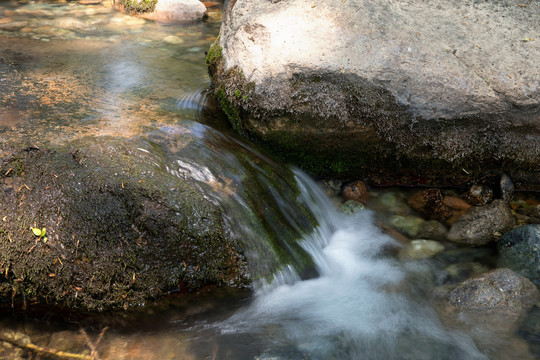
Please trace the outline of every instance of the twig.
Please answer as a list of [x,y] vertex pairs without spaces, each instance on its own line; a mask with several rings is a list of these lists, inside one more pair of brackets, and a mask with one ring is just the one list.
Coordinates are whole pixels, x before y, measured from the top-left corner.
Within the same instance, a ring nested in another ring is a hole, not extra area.
[[86,341],[87,345],[91,350],[91,356],[93,360],[101,360],[97,351],[97,347],[101,341],[104,335],[108,328],[109,327],[104,327],[100,334],[99,334],[98,338],[95,343],[92,342],[89,337],[85,330],[82,328],[80,328],[80,333],[82,334]]
[[31,343],[25,344],[19,342],[15,340],[0,334],[0,341],[8,343],[16,347],[39,354],[45,355],[51,357],[59,359],[72,359],[93,360],[97,360],[94,357],[86,355],[67,352],[41,347]]

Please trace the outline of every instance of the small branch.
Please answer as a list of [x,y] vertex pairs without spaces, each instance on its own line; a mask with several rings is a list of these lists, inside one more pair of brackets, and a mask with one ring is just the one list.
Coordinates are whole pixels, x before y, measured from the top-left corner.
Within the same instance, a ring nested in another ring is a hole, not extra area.
[[99,353],[98,355],[97,347],[101,341],[104,335],[108,328],[109,327],[104,327],[98,337],[98,338],[95,343],[91,341],[86,331],[82,328],[80,328],[80,333],[82,334],[86,341],[87,345],[91,350],[91,358],[94,360],[100,360]]
[[16,347],[39,354],[44,355],[58,359],[74,359],[91,360],[95,360],[95,358],[91,356],[61,351],[56,350],[38,346],[32,343],[24,344],[5,336],[0,333],[0,341],[8,343]]

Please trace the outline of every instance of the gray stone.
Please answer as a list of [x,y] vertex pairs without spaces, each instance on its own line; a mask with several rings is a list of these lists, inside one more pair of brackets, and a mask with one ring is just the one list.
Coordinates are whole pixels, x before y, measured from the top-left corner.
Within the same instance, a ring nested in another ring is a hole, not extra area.
[[501,175],[500,184],[501,195],[502,199],[509,203],[512,199],[514,194],[515,186],[509,176],[505,174]]
[[510,269],[500,268],[465,281],[456,287],[449,295],[449,299],[452,306],[459,309],[488,311],[495,310],[505,312],[518,313],[532,308],[539,298],[539,293],[537,288],[530,280],[517,274]]
[[448,230],[445,225],[435,220],[430,220],[422,223],[420,225],[418,236],[424,239],[439,240],[446,240],[447,234],[448,234]]
[[[314,173],[368,174],[373,177],[390,176],[383,172],[368,171],[375,169],[408,171],[417,175],[420,164],[424,175],[437,175],[438,168],[456,181],[465,181],[481,173],[472,170],[492,171],[504,163],[515,170],[540,163],[540,139],[537,135],[540,105],[540,78],[538,41],[528,41],[539,33],[538,4],[532,0],[523,0],[524,8],[509,0],[480,2],[447,1],[444,5],[435,0],[383,1],[351,0],[336,2],[318,2],[313,8],[310,2],[292,0],[276,2],[268,1],[232,0],[225,2],[221,36],[208,59],[217,93],[226,112],[237,130],[250,135],[283,157],[294,161]],[[416,182],[417,178],[405,178],[404,182]]]
[[389,225],[395,229],[408,236],[414,238],[418,236],[420,230],[421,224],[425,222],[425,220],[419,217],[415,216],[407,216],[393,215],[389,220]]
[[497,248],[500,254],[500,264],[513,270],[527,277],[535,283],[540,285],[540,225],[525,225],[516,228],[506,233],[497,243]]
[[365,209],[365,206],[361,203],[357,201],[353,200],[348,200],[339,206],[338,210],[342,213],[349,215],[355,214],[356,213]]
[[152,13],[145,17],[153,20],[169,22],[176,22],[193,21],[203,19],[206,15],[206,7],[199,0],[158,0],[155,10]]
[[487,244],[495,239],[500,234],[510,229],[514,224],[514,219],[510,209],[503,200],[496,200],[487,205],[475,207],[456,221],[452,226],[448,234],[448,240],[458,243],[475,246]]

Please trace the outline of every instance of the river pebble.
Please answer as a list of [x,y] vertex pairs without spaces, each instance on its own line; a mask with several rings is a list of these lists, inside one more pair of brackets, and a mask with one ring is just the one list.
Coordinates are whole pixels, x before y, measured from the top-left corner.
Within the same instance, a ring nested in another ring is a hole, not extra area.
[[424,219],[416,216],[407,216],[393,215],[389,220],[389,224],[390,226],[411,238],[416,238],[420,231],[421,226],[425,221]]
[[452,215],[452,211],[450,209],[443,201],[443,195],[440,189],[436,188],[432,188],[419,191],[409,198],[408,202],[412,209],[429,219],[443,220],[448,219]]
[[348,200],[339,206],[338,210],[342,213],[346,214],[347,215],[352,215],[356,213],[365,209],[365,205],[357,201],[353,200]]
[[489,271],[488,267],[477,262],[465,262],[463,263],[453,264],[445,268],[444,269],[445,273],[444,284],[454,284],[465,281],[469,278],[485,273]]
[[468,212],[457,220],[451,227],[448,235],[448,239],[460,244],[475,246],[486,244],[494,240],[498,236],[509,230],[515,223],[514,218],[508,205],[502,200],[496,200],[489,204],[473,208]]
[[414,240],[400,250],[400,257],[407,259],[425,259],[431,257],[445,249],[444,245],[437,241],[429,240],[417,239],[419,240]]
[[368,195],[367,188],[363,181],[358,180],[351,183],[346,184],[343,189],[342,196],[347,200],[353,200],[363,202],[367,199]]
[[174,45],[183,44],[184,42],[185,41],[181,38],[177,36],[171,35],[164,37],[163,40],[164,42],[170,44]]
[[420,238],[434,240],[440,240],[438,241],[446,240],[448,232],[447,227],[443,224],[435,220],[431,220],[420,223],[420,226],[418,235]]
[[493,191],[490,187],[481,185],[474,185],[462,196],[465,201],[472,205],[484,205],[488,203],[493,200]]

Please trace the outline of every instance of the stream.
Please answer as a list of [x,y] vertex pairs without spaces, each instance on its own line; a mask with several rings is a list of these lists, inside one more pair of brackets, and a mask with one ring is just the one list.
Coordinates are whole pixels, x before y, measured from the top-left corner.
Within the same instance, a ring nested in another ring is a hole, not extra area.
[[[408,211],[406,200],[412,191],[400,189],[371,189],[367,208],[348,216],[337,210],[342,200],[332,182],[315,182],[300,170],[292,169],[300,192],[296,200],[272,194],[281,213],[288,214],[291,201],[305,204],[319,225],[302,238],[301,246],[313,259],[318,277],[304,276],[290,265],[273,274],[273,279],[258,281],[251,290],[207,287],[194,294],[172,294],[156,304],[120,313],[84,313],[57,310],[35,305],[28,311],[5,304],[0,305],[0,334],[48,348],[90,355],[89,342],[94,343],[101,359],[258,359],[262,360],[309,359],[533,359],[540,355],[538,341],[527,338],[520,324],[510,324],[497,316],[480,319],[450,310],[440,293],[447,287],[464,279],[456,268],[467,263],[480,273],[492,269],[496,262],[494,249],[489,246],[471,249],[444,243],[436,256],[404,256],[406,246],[381,229],[380,224]],[[19,146],[54,147],[84,137],[166,137],[162,143],[173,157],[183,133],[192,132],[191,141],[209,142],[211,136],[259,154],[257,148],[232,132],[209,90],[210,83],[204,55],[219,33],[222,5],[209,8],[209,19],[199,23],[167,25],[126,15],[112,9],[108,1],[84,4],[74,1],[2,1],[0,5],[0,141]],[[29,353],[0,342],[0,359],[30,359]],[[216,163],[226,161],[227,151],[213,148],[199,157],[216,157]],[[177,168],[181,160],[170,157],[170,169]]]

